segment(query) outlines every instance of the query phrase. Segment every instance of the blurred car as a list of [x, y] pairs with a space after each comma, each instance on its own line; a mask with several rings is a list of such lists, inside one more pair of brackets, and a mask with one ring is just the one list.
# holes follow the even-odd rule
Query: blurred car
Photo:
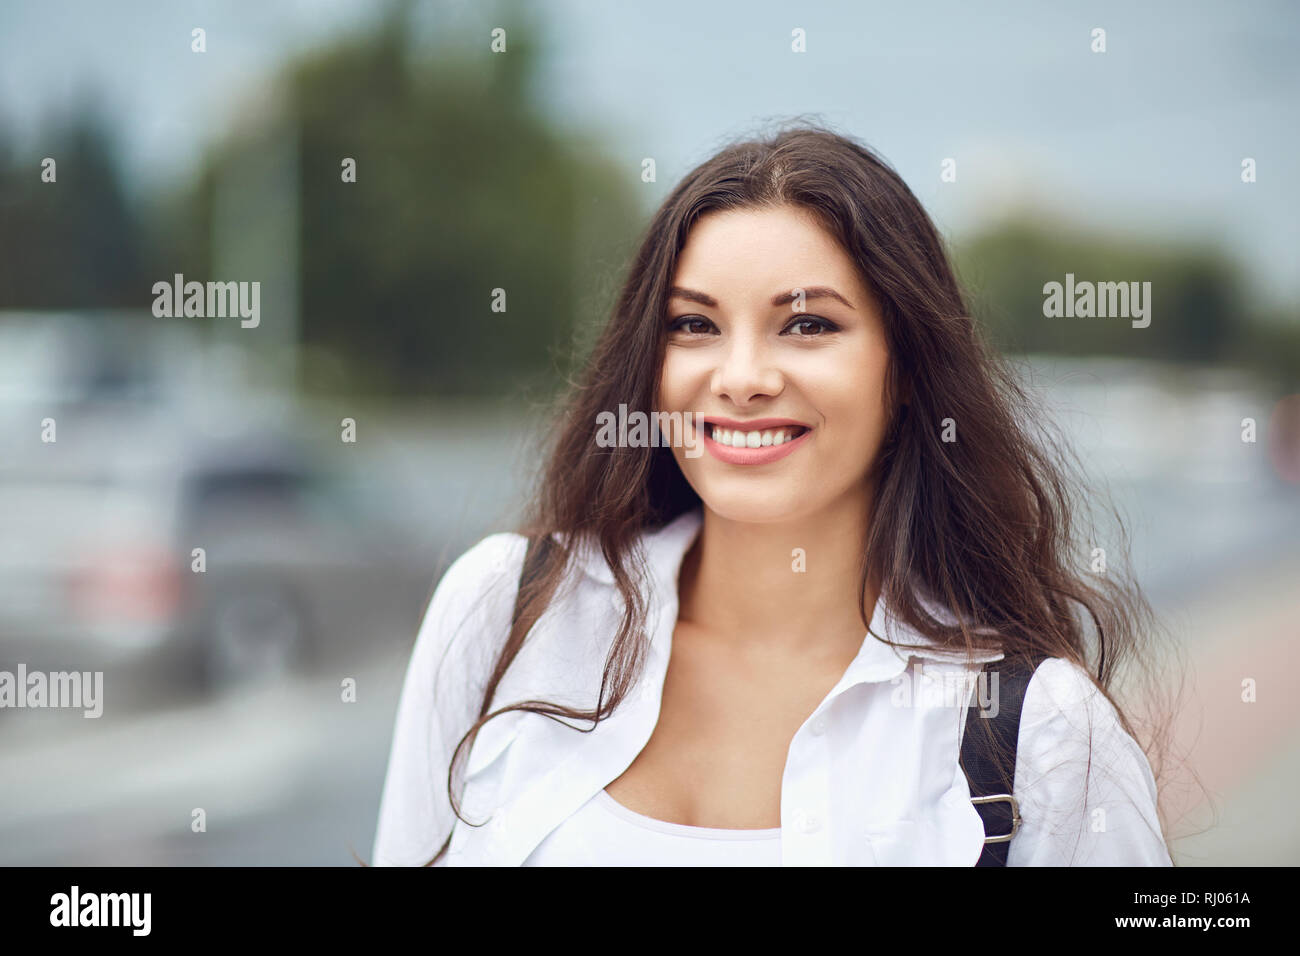
[[[378, 642], [410, 640], [434, 572], [378, 477], [367, 473], [365, 457], [341, 451], [332, 421], [303, 410], [295, 401], [234, 379], [216, 384], [211, 376], [188, 379], [180, 371], [204, 368], [201, 341], [158, 324], [110, 317], [0, 316], [0, 575], [0, 667], [91, 670], [137, 664], [158, 670], [185, 690], [226, 688], [329, 660], [361, 660]], [[57, 441], [39, 438], [52, 420]]]

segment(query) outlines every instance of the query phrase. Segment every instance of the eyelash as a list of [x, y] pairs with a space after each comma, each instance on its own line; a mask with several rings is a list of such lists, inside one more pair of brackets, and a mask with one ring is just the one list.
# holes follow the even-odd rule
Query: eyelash
[[[780, 334], [785, 335], [790, 329], [809, 322], [814, 323], [821, 329], [821, 333], [799, 335], [794, 337], [811, 338], [826, 334], [840, 331], [840, 327], [832, 321], [819, 316], [800, 313], [784, 328]], [[678, 317], [670, 321], [668, 328], [670, 332], [682, 331], [687, 324], [697, 322], [704, 322], [712, 325], [711, 321], [701, 315], [687, 315]], [[691, 333], [686, 334], [708, 334], [706, 333]]]

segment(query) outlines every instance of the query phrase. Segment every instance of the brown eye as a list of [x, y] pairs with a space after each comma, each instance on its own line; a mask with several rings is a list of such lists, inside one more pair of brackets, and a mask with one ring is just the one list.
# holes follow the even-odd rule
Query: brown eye
[[711, 321], [701, 316], [696, 315], [679, 317], [670, 322], [669, 327], [670, 332], [681, 331], [693, 335], [708, 334], [713, 327]]
[[838, 326], [826, 319], [816, 316], [801, 316], [787, 326], [781, 334], [788, 334], [796, 328], [805, 330], [795, 333], [795, 337], [814, 337], [826, 333], [838, 331]]

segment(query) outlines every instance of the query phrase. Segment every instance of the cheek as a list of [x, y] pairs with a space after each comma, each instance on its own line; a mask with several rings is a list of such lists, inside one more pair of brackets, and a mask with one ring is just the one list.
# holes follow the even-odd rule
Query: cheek
[[[689, 356], [677, 351], [669, 349], [664, 357], [657, 395], [657, 408], [670, 411], [684, 411], [699, 393], [701, 378], [698, 362], [692, 363]], [[707, 382], [707, 374], [702, 381]]]
[[887, 367], [887, 355], [877, 347], [827, 357], [826, 363], [816, 376], [805, 379], [812, 402], [823, 417], [829, 435], [835, 437], [835, 444], [854, 456], [875, 451], [887, 428], [885, 378]]

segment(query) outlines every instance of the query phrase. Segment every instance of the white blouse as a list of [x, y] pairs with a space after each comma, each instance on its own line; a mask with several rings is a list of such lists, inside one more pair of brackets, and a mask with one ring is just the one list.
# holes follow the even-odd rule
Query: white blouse
[[548, 835], [524, 862], [523, 866], [777, 866], [781, 864], [780, 827], [765, 829], [733, 829], [690, 826], [645, 816], [624, 806], [603, 789]]
[[[477, 717], [483, 688], [509, 627], [526, 541], [520, 534], [492, 534], [461, 556], [444, 575], [421, 624], [401, 695], [374, 845], [375, 865], [423, 865], [452, 833], [450, 848], [437, 865], [517, 865], [549, 859], [575, 861], [592, 827], [614, 825], [595, 811], [618, 812], [597, 796], [626, 770], [651, 738], [657, 719], [677, 615], [677, 573], [702, 524], [698, 508], [643, 536], [650, 647], [640, 681], [613, 714], [595, 726], [516, 710], [491, 719], [481, 730], [455, 783], [465, 823], [455, 818], [448, 800], [447, 771], [453, 749]], [[856, 658], [791, 739], [781, 785], [781, 828], [761, 849], [778, 853], [781, 865], [974, 865], [983, 849], [984, 831], [958, 760], [970, 694], [953, 691], [1001, 653], [968, 660], [936, 648], [892, 615], [882, 598], [874, 609], [871, 630], [904, 646], [902, 653], [867, 634]], [[1008, 850], [1008, 865], [1171, 866], [1158, 823], [1155, 783], [1146, 757], [1084, 671], [1065, 659], [1051, 658], [1039, 665], [1024, 694], [1014, 789], [1024, 823]], [[603, 666], [622, 613], [622, 600], [599, 550], [579, 542], [572, 576], [537, 622], [497, 689], [492, 708], [524, 700], [552, 701], [587, 710], [596, 705]], [[681, 839], [667, 843], [687, 858]], [[944, 609], [930, 606], [935, 616], [951, 621]]]

